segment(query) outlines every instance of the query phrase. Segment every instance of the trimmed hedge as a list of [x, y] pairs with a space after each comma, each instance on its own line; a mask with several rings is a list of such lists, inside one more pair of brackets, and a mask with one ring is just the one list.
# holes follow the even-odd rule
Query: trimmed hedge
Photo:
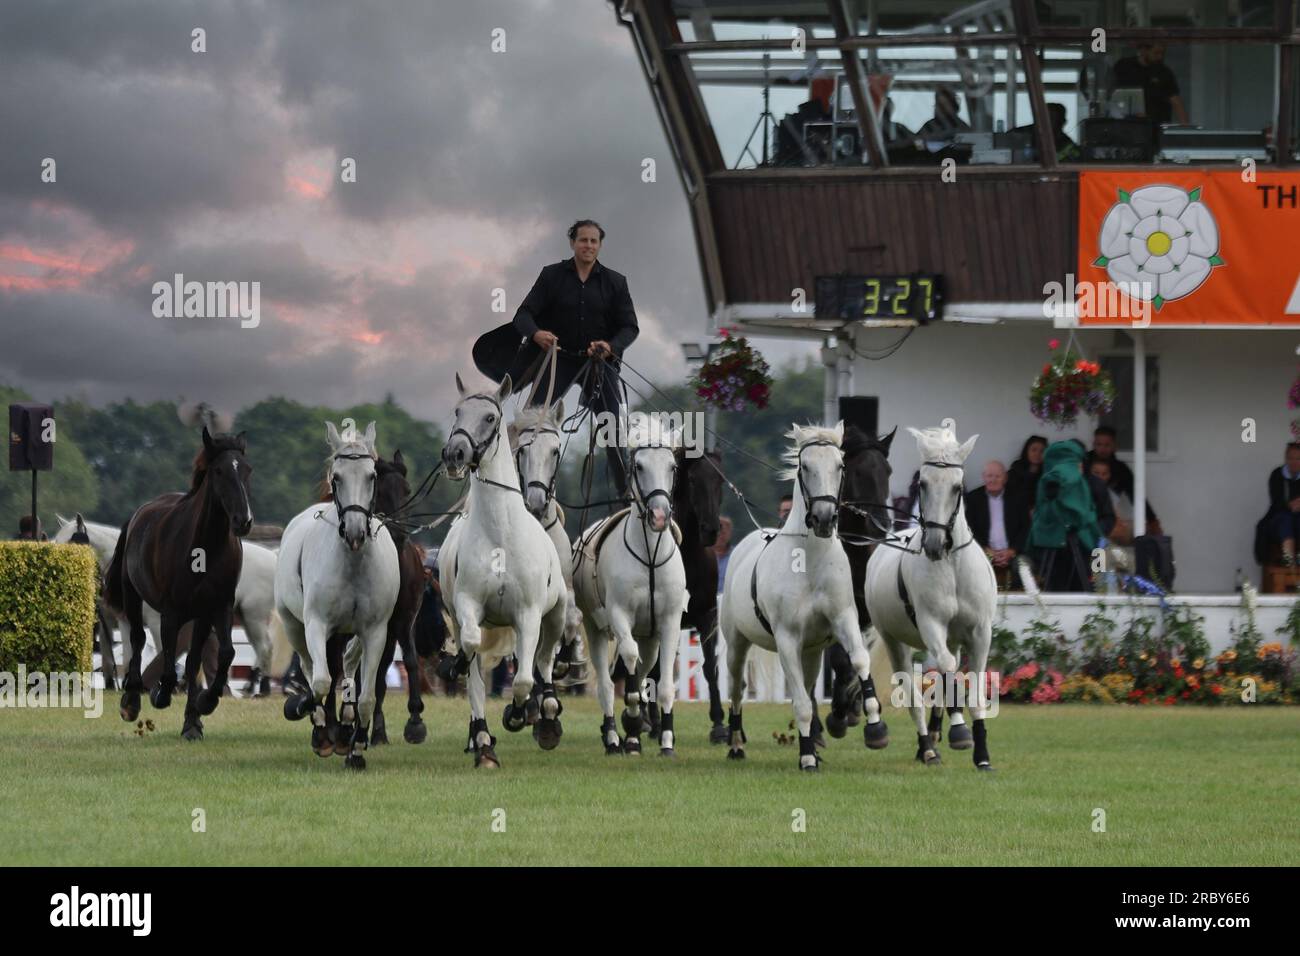
[[20, 663], [30, 672], [89, 672], [92, 668], [92, 648], [97, 588], [97, 563], [92, 549], [84, 545], [21, 541], [0, 541], [0, 671], [17, 672]]

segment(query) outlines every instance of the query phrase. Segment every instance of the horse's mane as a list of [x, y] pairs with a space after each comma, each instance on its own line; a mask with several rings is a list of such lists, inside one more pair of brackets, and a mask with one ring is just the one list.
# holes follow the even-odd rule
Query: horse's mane
[[515, 450], [519, 433], [526, 429], [548, 426], [559, 426], [555, 406], [535, 405], [525, 407], [518, 411], [513, 421], [507, 423], [507, 437], [511, 448]]
[[637, 416], [627, 434], [627, 446], [629, 450], [641, 447], [665, 447], [675, 449], [682, 445], [682, 436], [680, 428], [667, 428], [656, 415]]
[[931, 427], [924, 429], [911, 429], [917, 442], [918, 450], [924, 460], [935, 461], [959, 465], [963, 463], [958, 453], [960, 446], [953, 431], [943, 427]]
[[874, 437], [856, 425], [846, 425], [841, 447], [845, 458], [851, 457], [871, 448], [879, 446]]
[[784, 435], [795, 443], [782, 454], [782, 461], [789, 466], [778, 473], [781, 480], [794, 480], [797, 476], [800, 450], [807, 444], [818, 441], [826, 441], [843, 449], [843, 426], [829, 427], [812, 425], [802, 426], [796, 424]]
[[210, 436], [211, 444], [211, 458], [208, 453], [209, 449], [205, 444], [196, 455], [192, 465], [191, 485], [189, 491], [189, 495], [197, 492], [205, 477], [212, 460], [225, 451], [234, 450], [244, 453], [246, 449], [245, 441], [237, 435], [225, 434]]

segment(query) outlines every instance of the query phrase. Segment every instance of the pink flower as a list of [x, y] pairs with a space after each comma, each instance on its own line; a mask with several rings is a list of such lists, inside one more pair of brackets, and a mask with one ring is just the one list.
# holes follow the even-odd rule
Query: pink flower
[[1048, 681], [1043, 681], [1033, 692], [1031, 696], [1032, 703], [1045, 703], [1059, 701], [1060, 695], [1057, 684]]
[[1012, 680], [1019, 681], [1021, 680], [1032, 679], [1037, 676], [1039, 672], [1039, 668], [1036, 662], [1030, 662], [1017, 669], [1012, 675]]
[[1059, 347], [1059, 339], [1053, 339], [1049, 341], [1049, 349], [1054, 350]]

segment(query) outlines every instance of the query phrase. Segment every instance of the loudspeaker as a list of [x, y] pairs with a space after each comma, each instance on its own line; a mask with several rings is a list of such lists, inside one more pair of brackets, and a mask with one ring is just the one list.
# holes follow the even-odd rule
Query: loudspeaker
[[873, 396], [846, 396], [839, 399], [839, 416], [844, 422], [846, 429], [851, 425], [855, 425], [872, 438], [877, 437], [878, 413], [879, 399]]
[[45, 404], [29, 403], [14, 403], [9, 406], [9, 470], [38, 471], [53, 470], [53, 442], [42, 441], [42, 424], [47, 419], [52, 420], [54, 416], [53, 407]]

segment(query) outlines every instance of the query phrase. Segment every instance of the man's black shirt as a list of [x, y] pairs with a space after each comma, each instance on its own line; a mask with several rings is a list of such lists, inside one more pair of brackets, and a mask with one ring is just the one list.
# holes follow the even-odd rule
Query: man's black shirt
[[513, 324], [517, 331], [529, 339], [540, 329], [555, 332], [563, 349], [584, 350], [592, 341], [605, 340], [617, 356], [638, 337], [639, 329], [626, 279], [623, 275], [596, 262], [585, 283], [580, 281], [574, 259], [570, 258], [545, 267], [513, 318]]
[[1144, 89], [1145, 115], [1157, 124], [1170, 123], [1172, 116], [1172, 99], [1181, 93], [1174, 73], [1163, 63], [1144, 64], [1134, 56], [1117, 61], [1114, 68], [1114, 87], [1119, 88], [1139, 88]]

